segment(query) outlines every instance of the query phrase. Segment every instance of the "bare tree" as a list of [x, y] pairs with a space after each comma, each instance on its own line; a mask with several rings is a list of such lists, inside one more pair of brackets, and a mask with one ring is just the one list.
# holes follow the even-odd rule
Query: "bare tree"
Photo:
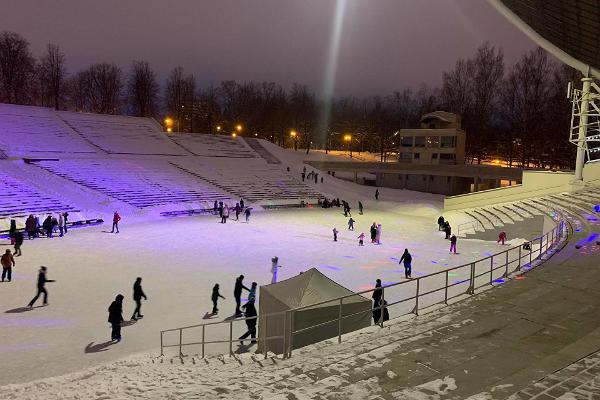
[[22, 104], [30, 101], [28, 94], [28, 85], [33, 75], [35, 62], [29, 50], [29, 42], [25, 39], [16, 33], [5, 31], [0, 34], [0, 101], [11, 103]]
[[39, 67], [39, 77], [42, 96], [42, 105], [51, 105], [58, 111], [65, 91], [64, 83], [66, 78], [67, 72], [65, 64], [66, 62], [66, 57], [60, 50], [59, 46], [54, 44], [48, 44], [45, 53], [40, 60]]
[[[178, 125], [178, 130], [182, 131], [182, 124], [187, 116], [192, 124], [193, 119], [193, 115], [186, 112], [185, 108], [186, 104], [190, 105], [194, 102], [195, 96], [195, 79], [192, 75], [184, 76], [182, 67], [178, 66], [172, 70], [167, 81], [165, 96], [167, 112], [176, 118]], [[189, 130], [192, 130], [191, 125]]]
[[306, 153], [309, 154], [312, 140], [313, 128], [314, 130], [317, 118], [316, 111], [315, 95], [310, 91], [306, 85], [302, 85], [295, 83], [292, 87], [289, 95], [291, 108], [292, 122], [297, 129], [300, 130], [306, 149]]
[[127, 96], [133, 112], [136, 116], [143, 117], [149, 117], [155, 115], [159, 88], [154, 72], [146, 61], [134, 61], [131, 66], [129, 73], [127, 84]]
[[116, 114], [121, 111], [122, 99], [122, 72], [115, 64], [101, 63], [94, 64], [85, 70], [79, 72], [74, 76], [70, 82], [71, 98], [76, 109], [91, 112], [109, 114]]

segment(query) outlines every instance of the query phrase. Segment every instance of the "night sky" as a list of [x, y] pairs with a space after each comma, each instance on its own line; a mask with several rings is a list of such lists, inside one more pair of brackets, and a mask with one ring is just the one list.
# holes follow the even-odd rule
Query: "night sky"
[[[335, 9], [335, 0], [6, 0], [0, 0], [0, 29], [18, 32], [31, 42], [33, 52], [38, 56], [48, 42], [58, 43], [67, 55], [69, 71], [74, 71], [95, 62], [111, 61], [126, 69], [133, 59], [149, 61], [161, 79], [175, 66], [182, 65], [187, 72], [193, 72], [201, 86], [230, 79], [238, 80], [273, 81], [286, 85], [296, 82], [307, 84], [317, 91], [322, 87]], [[383, 94], [406, 87], [417, 88], [422, 81], [433, 87], [441, 82], [441, 73], [453, 66], [457, 58], [471, 56], [477, 47], [486, 40], [503, 49], [508, 64], [513, 63], [524, 52], [534, 47], [533, 43], [493, 9], [485, 0], [348, 0], [344, 21], [335, 89], [335, 95], [360, 95]]]

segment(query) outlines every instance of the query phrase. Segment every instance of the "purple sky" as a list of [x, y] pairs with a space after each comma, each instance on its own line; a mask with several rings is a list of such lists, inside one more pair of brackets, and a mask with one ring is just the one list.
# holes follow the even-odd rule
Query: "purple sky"
[[[0, 15], [0, 29], [16, 31], [29, 39], [35, 54], [39, 55], [48, 41], [59, 44], [67, 55], [70, 72], [94, 62], [111, 61], [126, 69], [133, 59], [148, 60], [162, 79], [175, 65], [182, 65], [187, 72], [193, 72], [200, 85], [217, 84], [222, 80], [269, 80], [288, 85], [294, 82], [306, 83], [318, 92], [322, 84], [336, 0], [44, 0], [3, 0]], [[534, 48], [532, 42], [495, 11], [485, 0], [348, 0], [343, 29], [336, 86], [336, 95], [363, 95], [388, 93], [408, 86], [415, 88], [424, 82], [431, 86], [439, 85], [442, 71], [452, 68], [457, 58], [470, 56], [485, 39], [504, 50], [507, 63], [512, 64], [524, 51]]]

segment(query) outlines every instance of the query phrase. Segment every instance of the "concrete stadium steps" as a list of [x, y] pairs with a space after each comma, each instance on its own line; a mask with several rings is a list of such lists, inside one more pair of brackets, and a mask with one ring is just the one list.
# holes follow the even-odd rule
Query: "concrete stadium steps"
[[4, 158], [15, 157], [39, 156], [45, 153], [60, 154], [94, 154], [97, 150], [77, 135], [60, 120], [52, 109], [46, 108], [4, 104], [0, 104], [0, 148]]
[[204, 134], [198, 133], [177, 133], [168, 136], [170, 140], [193, 155], [205, 157], [245, 158], [259, 158], [259, 156], [253, 149], [249, 147], [243, 139], [224, 135]]
[[106, 115], [70, 112], [57, 112], [56, 115], [75, 132], [92, 145], [108, 154], [166, 155], [172, 155], [179, 156], [188, 154], [169, 140], [156, 122], [152, 119], [115, 115]]
[[216, 200], [227, 200], [228, 196], [212, 186], [174, 167], [165, 161], [148, 160], [97, 159], [89, 160], [37, 161], [32, 164], [78, 184], [97, 191], [138, 208], [144, 208], [176, 203], [202, 203], [207, 207], [212, 208], [212, 203]]
[[250, 138], [244, 137], [243, 139], [248, 145], [250, 147], [261, 157], [269, 164], [279, 165], [282, 162], [264, 147], [259, 139], [254, 138]]
[[210, 164], [210, 168], [204, 168], [203, 164], [192, 162], [182, 162], [175, 160], [172, 164], [231, 195], [235, 198], [241, 198], [250, 203], [265, 201], [285, 201], [298, 203], [302, 200], [316, 199], [325, 197], [307, 184], [302, 182], [279, 168], [268, 166], [261, 161], [262, 165], [258, 164], [258, 160], [248, 163], [245, 168], [238, 164], [237, 168], [232, 168], [226, 164], [219, 165], [214, 163]]

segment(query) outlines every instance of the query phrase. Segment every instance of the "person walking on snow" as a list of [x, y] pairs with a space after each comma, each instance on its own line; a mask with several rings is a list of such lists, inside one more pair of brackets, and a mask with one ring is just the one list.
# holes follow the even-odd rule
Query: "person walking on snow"
[[212, 291], [211, 299], [213, 303], [213, 307], [212, 312], [213, 316], [218, 314], [218, 306], [217, 308], [218, 299], [221, 298], [225, 300], [225, 297], [220, 294], [219, 291], [219, 284], [215, 284]]
[[334, 226], [333, 231], [333, 238], [334, 242], [337, 242], [337, 237], [338, 231]]
[[377, 232], [377, 227], [376, 222], [373, 222], [372, 226], [370, 228], [371, 243], [375, 243]]
[[399, 261], [399, 264], [403, 263], [405, 271], [405, 277], [408, 279], [412, 279], [411, 274], [411, 269], [412, 257], [407, 248], [405, 250]]
[[251, 214], [251, 208], [246, 208], [244, 212], [245, 216], [245, 219], [248, 224]]
[[271, 282], [272, 284], [277, 282], [278, 278], [278, 271], [281, 267], [278, 263], [278, 257], [276, 256], [271, 259], [272, 263], [271, 271], [272, 275], [272, 278]]
[[381, 309], [379, 308], [381, 304], [382, 294], [383, 296], [381, 280], [377, 278], [375, 288], [372, 295], [373, 303], [373, 310], [372, 312], [373, 316], [374, 324], [378, 324], [380, 322], [381, 314]]
[[452, 253], [457, 254], [456, 247], [457, 241], [457, 237], [454, 235], [452, 235], [450, 239], [450, 253]]
[[44, 285], [48, 282], [56, 282], [53, 280], [48, 280], [46, 277], [47, 268], [44, 266], [42, 266], [39, 271], [37, 283], [37, 293], [35, 297], [29, 302], [28, 307], [33, 307], [33, 305], [37, 300], [42, 293], [43, 295], [43, 304], [44, 306], [48, 304], [48, 293]]
[[121, 218], [117, 211], [115, 211], [113, 217], [113, 221], [111, 233], [115, 233], [115, 229], [116, 229], [116, 233], [119, 233], [119, 230], [118, 225]]
[[378, 224], [376, 228], [376, 243], [377, 245], [381, 244], [382, 224]]
[[354, 225], [355, 219], [354, 221], [352, 217], [350, 217], [350, 219], [348, 221], [348, 229], [350, 230], [354, 230]]
[[239, 215], [241, 211], [241, 208], [239, 203], [236, 203], [235, 210], [236, 221], [240, 220], [239, 219]]
[[506, 236], [506, 232], [503, 231], [499, 234], [497, 243], [501, 243], [503, 245], [505, 244]]
[[33, 215], [29, 215], [29, 216], [26, 221], [25, 225], [25, 229], [27, 233], [29, 241], [35, 238], [37, 232], [37, 228], [35, 219]]
[[364, 246], [364, 242], [365, 234], [363, 233], [361, 233], [358, 238], [359, 240], [359, 246]]
[[59, 232], [60, 232], [59, 236], [62, 237], [64, 236], [64, 218], [62, 213], [59, 213], [58, 224]]
[[375, 199], [378, 200], [379, 196], [379, 191], [377, 188], [375, 194]]
[[444, 229], [445, 235], [445, 239], [450, 239], [451, 235], [451, 227], [448, 221], [446, 221], [445, 224]]
[[438, 230], [440, 231], [444, 230], [445, 224], [445, 220], [443, 216], [440, 216], [437, 221], [438, 225]]
[[252, 282], [251, 287], [249, 291], [247, 302], [247, 303], [241, 307], [245, 309], [249, 302], [250, 303], [254, 303], [256, 299], [257, 282]]
[[6, 277], [9, 283], [12, 277], [12, 267], [15, 266], [15, 261], [11, 253], [10, 249], [6, 249], [5, 254], [4, 253], [0, 259], [0, 263], [2, 264], [2, 270], [1, 281], [4, 282]]
[[216, 215], [217, 215], [218, 211], [218, 205], [217, 200], [214, 200], [213, 209], [213, 214]]
[[138, 276], [133, 286], [133, 299], [136, 303], [136, 307], [130, 320], [135, 320], [143, 318], [143, 316], [141, 313], [142, 298], [147, 301], [147, 297], [144, 292], [141, 285], [142, 278]]
[[239, 337], [240, 343], [242, 345], [244, 344], [243, 340], [250, 336], [252, 344], [256, 343], [256, 338], [257, 312], [255, 307], [254, 302], [248, 302], [245, 306], [245, 317], [247, 318], [245, 321], [248, 329], [246, 333]]
[[362, 202], [359, 201], [358, 203], [359, 211], [359, 215], [363, 215], [363, 206]]
[[245, 203], [243, 199], [240, 199], [239, 205], [240, 203], [240, 208], [243, 210], [245, 206]]
[[250, 291], [250, 289], [246, 287], [243, 283], [244, 275], [241, 275], [237, 278], [236, 279], [234, 289], [234, 296], [236, 303], [235, 316], [241, 316], [242, 314], [240, 309], [241, 303], [241, 298], [242, 290], [244, 289], [248, 291]]
[[118, 294], [115, 299], [111, 304], [108, 309], [109, 314], [108, 321], [111, 325], [112, 330], [111, 333], [111, 340], [115, 343], [121, 342], [121, 327], [124, 320], [122, 315], [122, 311], [124, 295]]
[[68, 225], [67, 225], [69, 213], [67, 212], [65, 212], [61, 215], [63, 215], [64, 229], [64, 234], [67, 234], [68, 229]]

